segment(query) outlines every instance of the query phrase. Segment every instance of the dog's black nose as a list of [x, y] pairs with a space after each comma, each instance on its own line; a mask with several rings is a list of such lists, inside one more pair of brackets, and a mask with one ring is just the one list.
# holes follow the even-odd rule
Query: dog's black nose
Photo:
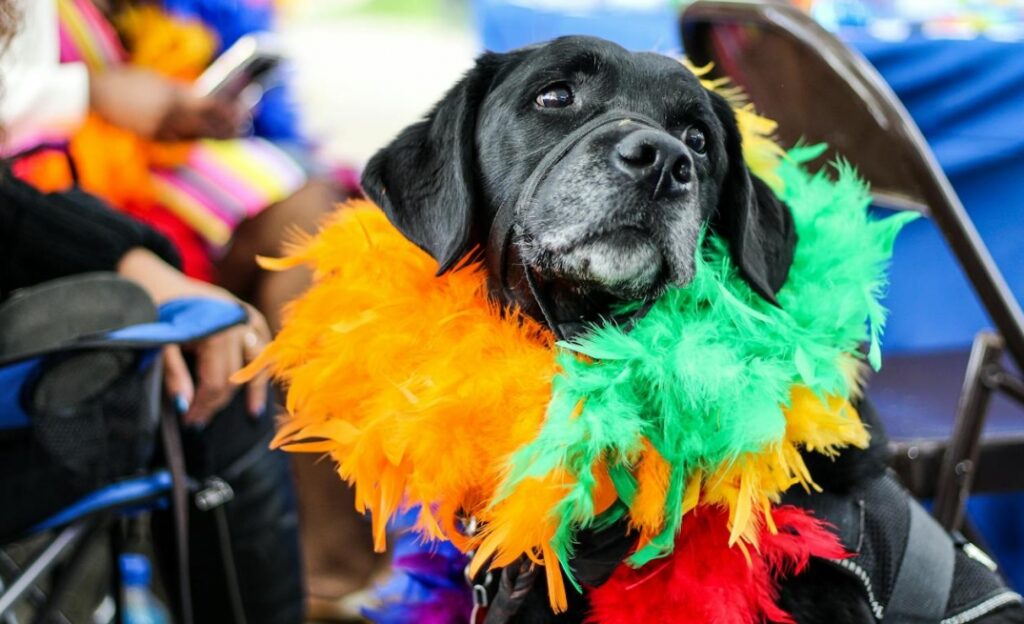
[[617, 167], [638, 183], [650, 188], [654, 198], [680, 195], [692, 178], [692, 162], [685, 144], [680, 140], [665, 132], [648, 128], [633, 131], [619, 141], [613, 149], [612, 160]]

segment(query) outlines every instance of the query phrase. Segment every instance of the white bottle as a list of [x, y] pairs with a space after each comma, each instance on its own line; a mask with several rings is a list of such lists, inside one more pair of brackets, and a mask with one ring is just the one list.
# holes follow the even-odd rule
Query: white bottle
[[150, 588], [151, 576], [150, 562], [143, 554], [125, 553], [120, 559], [124, 603], [123, 624], [171, 624], [171, 619], [166, 609], [152, 593]]

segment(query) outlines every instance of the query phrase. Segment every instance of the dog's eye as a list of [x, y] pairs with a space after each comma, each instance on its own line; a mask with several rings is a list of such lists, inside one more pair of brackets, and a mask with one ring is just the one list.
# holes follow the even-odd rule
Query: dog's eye
[[570, 105], [574, 102], [574, 95], [569, 85], [565, 83], [556, 83], [546, 87], [536, 96], [535, 103], [542, 108], [564, 108]]
[[684, 135], [684, 141], [686, 145], [696, 152], [702, 154], [706, 152], [706, 141], [704, 131], [696, 126], [692, 126], [687, 129]]

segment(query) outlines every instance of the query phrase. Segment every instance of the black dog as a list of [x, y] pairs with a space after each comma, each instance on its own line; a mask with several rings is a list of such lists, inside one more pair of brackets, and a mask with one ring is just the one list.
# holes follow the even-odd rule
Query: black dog
[[[740, 136], [730, 104], [707, 90], [678, 62], [662, 55], [632, 52], [595, 38], [571, 37], [505, 54], [485, 54], [424, 120], [410, 127], [371, 160], [362, 179], [365, 190], [408, 238], [432, 255], [444, 273], [466, 258], [486, 257], [494, 296], [547, 322], [559, 335], [570, 336], [588, 322], [610, 317], [620, 302], [656, 299], [668, 286], [683, 286], [692, 280], [698, 233], [705, 224], [729, 241], [733, 259], [754, 291], [770, 302], [786, 279], [796, 243], [792, 217], [765, 184], [748, 171], [742, 157]], [[880, 621], [892, 596], [903, 552], [912, 553], [900, 530], [891, 542], [865, 541], [865, 528], [889, 522], [865, 514], [865, 501], [883, 509], [904, 509], [891, 523], [906, 528], [916, 506], [885, 472], [885, 438], [868, 405], [861, 408], [874, 433], [871, 449], [847, 452], [835, 462], [806, 457], [827, 496], [790, 502], [807, 506], [837, 524], [844, 542], [865, 566], [815, 562], [805, 574], [783, 581], [781, 603], [800, 623]], [[954, 585], [970, 582], [982, 588], [966, 597], [951, 597], [942, 613], [971, 614], [949, 622], [1024, 622], [1018, 598], [958, 547], [948, 567]], [[624, 531], [619, 536], [584, 535], [574, 567], [581, 577], [600, 582], [630, 546]], [[515, 606], [515, 621], [583, 621], [587, 605], [578, 596], [569, 613], [554, 618], [540, 589]], [[887, 616], [885, 622], [933, 621], [912, 614]], [[934, 582], [922, 571], [924, 584]]]

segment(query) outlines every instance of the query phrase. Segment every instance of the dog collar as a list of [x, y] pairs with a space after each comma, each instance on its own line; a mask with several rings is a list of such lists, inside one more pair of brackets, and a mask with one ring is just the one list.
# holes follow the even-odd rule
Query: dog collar
[[[490, 229], [485, 260], [491, 275], [495, 276], [497, 283], [492, 295], [497, 295], [505, 301], [516, 301], [523, 290], [523, 286], [541, 313], [542, 319], [559, 340], [572, 338], [586, 328], [587, 323], [580, 319], [558, 319], [555, 315], [554, 306], [541, 288], [540, 277], [529, 266], [514, 269], [522, 272], [521, 281], [518, 285], [511, 277], [514, 268], [509, 264], [510, 247], [517, 218], [527, 204], [533, 200], [539, 186], [572, 149], [592, 133], [610, 124], [632, 122], [659, 129], [663, 126], [651, 118], [641, 114], [631, 112], [612, 110], [597, 115], [567, 135], [550, 151], [542, 158], [524, 184], [515, 203], [502, 205], [496, 213]], [[653, 302], [645, 301], [641, 307], [629, 313], [609, 319], [620, 325], [628, 325], [643, 316]]]

